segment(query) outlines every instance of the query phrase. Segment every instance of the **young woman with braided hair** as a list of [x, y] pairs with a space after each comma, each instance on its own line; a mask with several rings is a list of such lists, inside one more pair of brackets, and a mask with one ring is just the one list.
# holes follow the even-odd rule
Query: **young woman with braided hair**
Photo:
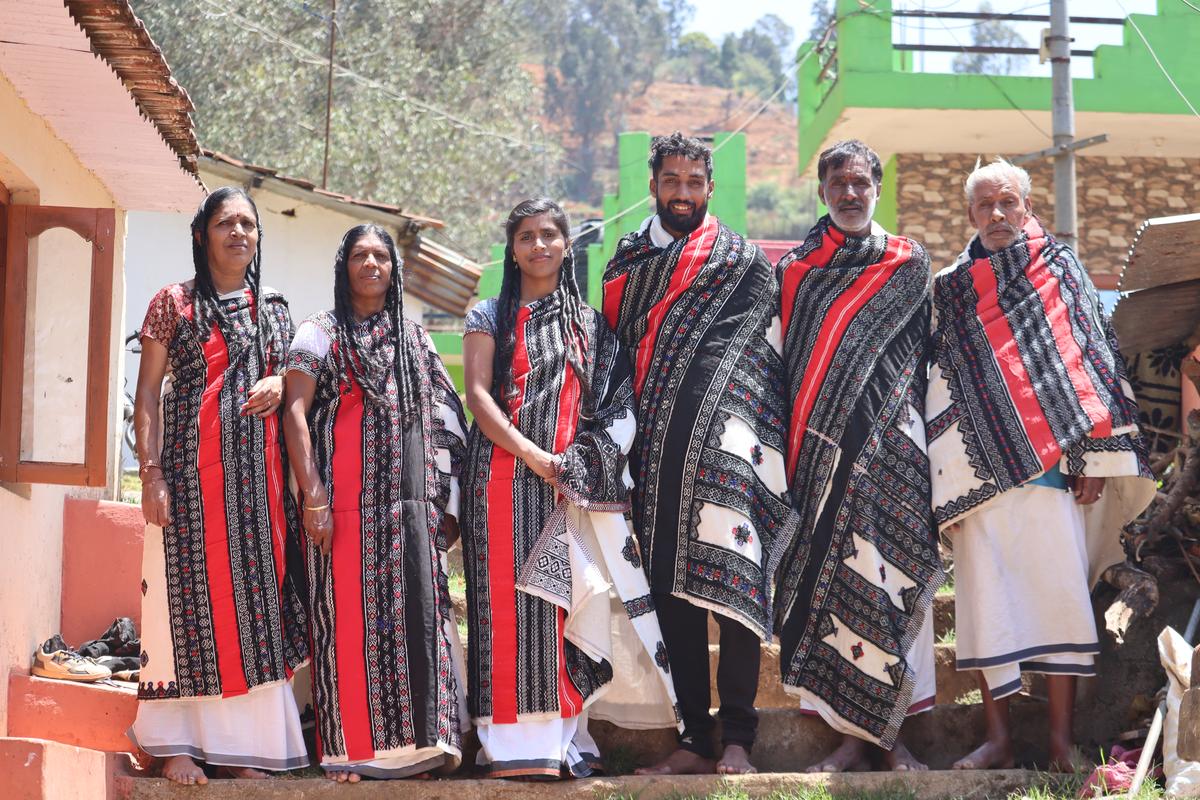
[[[563, 775], [586, 776], [599, 766], [599, 752], [586, 727], [589, 716], [629, 727], [670, 727], [676, 719], [665, 651], [634, 538], [625, 517], [631, 484], [625, 460], [634, 433], [632, 374], [627, 358], [602, 316], [584, 304], [575, 281], [565, 212], [549, 199], [524, 200], [509, 214], [501, 296], [478, 303], [467, 316], [463, 341], [467, 403], [475, 417], [464, 467], [463, 544], [468, 606], [468, 704], [482, 746], [476, 763], [493, 777], [552, 780]], [[625, 613], [612, 619], [609, 591], [624, 603]]]
[[256, 206], [244, 190], [227, 186], [208, 195], [191, 222], [195, 278], [165, 287], [152, 300], [141, 331], [142, 355], [134, 410], [147, 530], [143, 557], [142, 660], [139, 710], [129, 735], [145, 751], [164, 758], [163, 775], [179, 783], [205, 783], [208, 777], [195, 760], [221, 766], [236, 777], [265, 777], [263, 770], [291, 769], [309, 763], [289, 680], [293, 669], [308, 655], [303, 604], [293, 586], [299, 554], [294, 535], [295, 507], [284, 489], [286, 470], [277, 411], [283, 394], [282, 368], [293, 328], [284, 297], [260, 284], [261, 232]]
[[461, 759], [461, 735], [466, 718], [460, 681], [463, 665], [447, 580], [445, 551], [458, 536], [458, 474], [466, 430], [461, 403], [427, 333], [403, 314], [402, 264], [390, 233], [377, 225], [359, 225], [345, 233], [334, 263], [334, 309], [315, 314], [300, 325], [290, 350], [286, 373], [285, 436], [303, 501], [303, 526], [308, 536], [307, 561], [318, 749], [322, 767], [333, 781], [356, 782], [362, 777], [399, 778], [457, 766]]

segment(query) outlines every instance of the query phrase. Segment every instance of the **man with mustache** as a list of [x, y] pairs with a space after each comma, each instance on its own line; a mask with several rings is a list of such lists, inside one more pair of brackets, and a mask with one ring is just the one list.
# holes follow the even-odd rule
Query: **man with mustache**
[[958, 670], [979, 670], [987, 730], [985, 743], [954, 765], [961, 769], [1012, 767], [1014, 762], [1009, 723], [1009, 697], [1022, 688], [1022, 672], [1044, 673], [1048, 697], [1050, 769], [1071, 771], [1078, 761], [1071, 735], [1076, 675], [1095, 675], [1094, 655], [1100, 650], [1088, 591], [1107, 567], [1125, 561], [1118, 532], [1150, 502], [1155, 491], [1137, 424], [1138, 412], [1113, 332], [1086, 271], [1068, 246], [1056, 241], [1033, 213], [1030, 178], [1024, 170], [1000, 159], [972, 171], [965, 184], [969, 220], [978, 231], [957, 261], [934, 277], [933, 351], [925, 417], [935, 520], [954, 547]]
[[[761, 640], [771, 631], [771, 580], [776, 552], [788, 543], [795, 528], [794, 514], [787, 503], [783, 459], [784, 415], [775, 275], [763, 252], [706, 211], [713, 190], [711, 150], [703, 144], [678, 132], [652, 142], [650, 188], [658, 210], [638, 231], [623, 238], [604, 275], [604, 313], [634, 361], [638, 430], [629, 458], [634, 482], [633, 519], [639, 542], [629, 538], [624, 553], [632, 562], [644, 563], [665, 640], [659, 651], [673, 678], [684, 728], [678, 749], [646, 774], [753, 773], [749, 757], [758, 724], [755, 708]], [[707, 629], [709, 610], [715, 614], [720, 630], [720, 658], [717, 674], [723, 753], [714, 766]]]
[[781, 674], [786, 691], [799, 696], [803, 709], [817, 712], [845, 738], [838, 748], [809, 769], [810, 773], [868, 770], [866, 741], [881, 746], [885, 764], [893, 770], [925, 770], [897, 738], [906, 716], [930, 709], [936, 699], [932, 599], [944, 578], [930, 506], [930, 486], [923, 417], [931, 300], [929, 259], [920, 243], [887, 232], [872, 220], [883, 176], [879, 156], [859, 140], [837, 142], [818, 156], [818, 195], [830, 210], [779, 264], [784, 361], [790, 417], [785, 456], [790, 495], [799, 517], [798, 535], [782, 559], [775, 603], [775, 627], [781, 641]]

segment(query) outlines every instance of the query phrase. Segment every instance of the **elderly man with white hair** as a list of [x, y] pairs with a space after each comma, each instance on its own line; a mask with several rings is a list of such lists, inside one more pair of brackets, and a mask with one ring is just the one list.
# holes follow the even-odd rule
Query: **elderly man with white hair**
[[1071, 734], [1076, 676], [1095, 674], [1095, 655], [1100, 651], [1089, 592], [1105, 569], [1125, 559], [1118, 535], [1122, 526], [1147, 506], [1155, 491], [1137, 424], [1137, 410], [1112, 330], [1085, 269], [1068, 246], [1056, 240], [1033, 213], [1030, 178], [1024, 170], [1000, 159], [975, 169], [966, 180], [968, 216], [977, 233], [954, 264], [934, 276], [933, 353], [925, 408], [934, 514], [941, 531], [949, 533], [954, 548], [958, 670], [979, 670], [987, 728], [987, 741], [954, 765], [961, 769], [1011, 767], [1014, 761], [1009, 723], [1009, 697], [1022, 688], [1021, 672], [1044, 673], [1048, 692], [1050, 769], [1071, 770], [1077, 760]]

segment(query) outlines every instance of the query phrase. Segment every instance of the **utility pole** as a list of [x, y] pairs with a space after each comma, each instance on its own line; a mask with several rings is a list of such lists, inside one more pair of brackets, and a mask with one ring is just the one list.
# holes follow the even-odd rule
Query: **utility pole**
[[328, 180], [330, 145], [332, 98], [336, 36], [336, 22], [337, 0], [331, 0], [331, 12], [329, 22], [329, 50], [327, 84], [327, 102], [325, 126], [324, 152], [321, 189], [328, 189]]
[[1076, 174], [1075, 151], [1075, 127], [1072, 84], [1070, 69], [1070, 51], [1069, 20], [1067, 0], [1050, 0], [1050, 34], [1048, 38], [1052, 75], [1052, 128], [1055, 153], [1054, 159], [1055, 212], [1054, 225], [1056, 238], [1074, 249], [1077, 245]]

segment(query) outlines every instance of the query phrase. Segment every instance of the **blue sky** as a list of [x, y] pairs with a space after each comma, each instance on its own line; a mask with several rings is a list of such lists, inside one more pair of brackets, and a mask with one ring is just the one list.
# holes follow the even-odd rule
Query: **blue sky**
[[[802, 39], [811, 27], [812, 0], [691, 0], [695, 14], [688, 29], [702, 31], [718, 42], [728, 33], [744, 30], [765, 14], [775, 14], [787, 22]], [[970, 44], [972, 22], [961, 20], [946, 21], [909, 19], [901, 32], [899, 20], [895, 23], [894, 40], [916, 44], [923, 33], [926, 44]], [[1154, 13], [1156, 0], [1070, 0], [1069, 9], [1071, 14], [1104, 17], [1124, 17], [1127, 13]], [[1076, 48], [1090, 49], [1101, 43], [1120, 43], [1122, 29], [1117, 26], [1077, 25], [1072, 31]], [[893, 0], [893, 8], [953, 11], [973, 11], [979, 8], [979, 0]], [[991, 5], [994, 11], [1049, 14], [1049, 0], [992, 0]], [[953, 54], [926, 54], [925, 69], [929, 71], [948, 71]], [[1037, 46], [1041, 23], [1025, 23], [1015, 26], [1030, 47]], [[1026, 75], [1049, 75], [1049, 64], [1038, 65], [1036, 57], [1028, 57]], [[1091, 77], [1090, 59], [1079, 59], [1074, 73], [1079, 77]]]

